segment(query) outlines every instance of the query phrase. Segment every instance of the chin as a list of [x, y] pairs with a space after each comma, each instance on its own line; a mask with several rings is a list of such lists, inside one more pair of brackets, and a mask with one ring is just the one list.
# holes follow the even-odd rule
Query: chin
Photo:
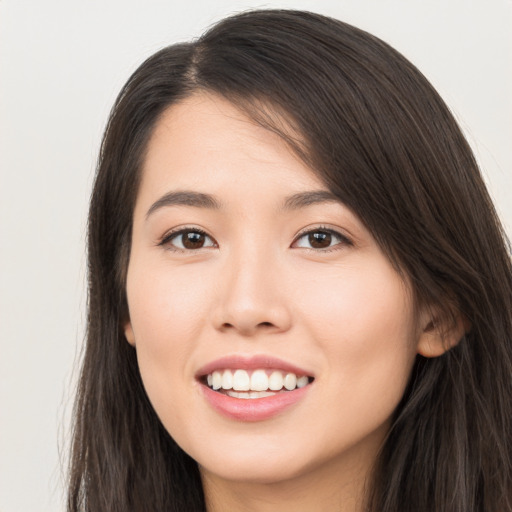
[[274, 442], [270, 442], [266, 439], [260, 439], [256, 436], [251, 436], [250, 439], [237, 439], [232, 436], [228, 443], [224, 443], [219, 439], [209, 442], [207, 447], [199, 446], [183, 447], [198, 463], [201, 471], [213, 475], [221, 479], [243, 483], [255, 483], [268, 484], [295, 478], [308, 470], [307, 454], [296, 443], [290, 444], [284, 443], [281, 436]]
[[262, 443], [255, 440], [251, 443], [252, 448], [245, 447], [245, 451], [234, 451], [230, 453], [224, 448], [204, 454], [203, 460], [196, 458], [200, 463], [201, 471], [220, 479], [241, 484], [286, 484], [295, 487], [305, 485], [316, 477], [321, 479], [335, 472], [342, 471], [345, 465], [344, 460], [347, 455], [350, 460], [350, 467], [357, 466], [362, 460], [354, 461], [350, 454], [351, 448], [339, 446], [339, 451], [329, 443], [323, 443], [315, 444], [310, 435], [304, 439], [286, 442], [286, 438], [282, 437], [272, 446], [268, 445], [262, 450]]
[[308, 472], [306, 466], [299, 464], [290, 464], [289, 462], [277, 457], [261, 457], [247, 458], [225, 458], [221, 461], [208, 461], [207, 465], [200, 465], [201, 470], [213, 475], [218, 478], [229, 481], [248, 484], [273, 484], [295, 479]]

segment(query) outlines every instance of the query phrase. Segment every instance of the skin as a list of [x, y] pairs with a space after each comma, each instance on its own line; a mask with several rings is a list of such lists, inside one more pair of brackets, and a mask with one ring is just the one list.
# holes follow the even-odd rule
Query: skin
[[[125, 326], [126, 339], [136, 348], [141, 375], [150, 400], [163, 424], [177, 443], [199, 463], [209, 510], [300, 511], [316, 510], [320, 499], [324, 510], [361, 510], [364, 483], [389, 428], [391, 416], [403, 394], [417, 352], [430, 357], [441, 354], [450, 343], [431, 330], [431, 318], [425, 311], [415, 316], [410, 285], [399, 276], [361, 221], [340, 202], [328, 201], [293, 209], [283, 208], [287, 196], [306, 191], [327, 191], [320, 179], [295, 156], [277, 135], [256, 125], [229, 102], [211, 94], [195, 94], [166, 110], [150, 139], [134, 213], [132, 246], [127, 278], [127, 291], [130, 319]], [[235, 354], [270, 354], [305, 369], [316, 378], [304, 398], [286, 411], [263, 422], [239, 422], [217, 413], [204, 398], [195, 375], [200, 367], [218, 358]], [[184, 190], [210, 194], [221, 204], [219, 209], [187, 205], [153, 206], [166, 193]], [[169, 239], [169, 232], [186, 227], [206, 232], [202, 249], [180, 249], [181, 236]], [[321, 229], [337, 231], [328, 248], [312, 248], [303, 232]]]

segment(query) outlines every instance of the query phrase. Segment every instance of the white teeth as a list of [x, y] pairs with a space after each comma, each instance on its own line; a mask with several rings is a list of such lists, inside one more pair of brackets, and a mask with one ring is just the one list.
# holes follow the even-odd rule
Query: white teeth
[[291, 390], [295, 389], [297, 383], [297, 379], [296, 375], [292, 373], [288, 373], [285, 377], [284, 382], [284, 386], [287, 390]]
[[307, 376], [302, 376], [298, 378], [297, 379], [297, 387], [300, 388], [304, 387], [305, 386], [309, 383], [309, 380]]
[[243, 370], [236, 370], [233, 376], [233, 389], [237, 391], [248, 391], [250, 388], [250, 379], [247, 371]]
[[[209, 387], [217, 391], [221, 389], [227, 391], [228, 396], [234, 396], [238, 398], [253, 398], [259, 398], [263, 396], [270, 396], [276, 393], [268, 393], [268, 392], [286, 390], [291, 391], [297, 388], [301, 388], [305, 386], [309, 383], [309, 378], [303, 375], [299, 377], [295, 374], [290, 372], [285, 374], [281, 371], [275, 370], [268, 376], [268, 370], [258, 369], [251, 372], [242, 369], [234, 370], [226, 369], [224, 370], [217, 370], [206, 376], [206, 381]], [[249, 391], [251, 393], [237, 393]]]
[[233, 375], [230, 370], [226, 370], [223, 372], [222, 379], [222, 389], [223, 389], [227, 390], [232, 388], [233, 386]]
[[269, 380], [269, 389], [272, 390], [279, 390], [283, 387], [284, 383], [283, 374], [279, 371], [275, 371], [270, 375]]
[[221, 372], [217, 371], [214, 371], [212, 375], [212, 386], [214, 390], [217, 390], [221, 388], [222, 384], [222, 376]]
[[269, 380], [264, 370], [257, 370], [252, 373], [250, 381], [250, 389], [254, 391], [264, 391], [268, 389], [269, 385]]
[[236, 398], [247, 399], [253, 399], [262, 398], [275, 395], [277, 393], [265, 391], [256, 392], [258, 391], [253, 391], [248, 393], [246, 392], [240, 392], [229, 390], [227, 393], [228, 396]]

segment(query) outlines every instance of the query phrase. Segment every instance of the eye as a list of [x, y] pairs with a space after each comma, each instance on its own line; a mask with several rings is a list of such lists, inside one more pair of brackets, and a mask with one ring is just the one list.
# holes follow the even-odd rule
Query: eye
[[185, 251], [190, 250], [195, 250], [210, 247], [215, 247], [216, 245], [212, 238], [203, 231], [196, 228], [186, 228], [166, 235], [160, 244], [161, 245], [171, 246], [172, 249]]
[[323, 250], [332, 248], [339, 245], [352, 245], [352, 242], [345, 236], [333, 230], [324, 228], [316, 228], [316, 229], [308, 231], [302, 234], [296, 239], [292, 245], [295, 249], [297, 247], [302, 248]]

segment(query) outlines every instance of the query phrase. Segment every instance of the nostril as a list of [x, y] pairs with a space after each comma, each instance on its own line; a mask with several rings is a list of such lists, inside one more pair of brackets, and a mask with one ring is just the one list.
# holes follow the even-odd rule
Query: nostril
[[236, 324], [225, 322], [221, 325], [221, 330], [228, 330], [235, 329], [240, 331], [253, 333], [260, 329], [267, 329], [276, 327], [272, 322], [266, 321], [255, 324], [251, 325]]

